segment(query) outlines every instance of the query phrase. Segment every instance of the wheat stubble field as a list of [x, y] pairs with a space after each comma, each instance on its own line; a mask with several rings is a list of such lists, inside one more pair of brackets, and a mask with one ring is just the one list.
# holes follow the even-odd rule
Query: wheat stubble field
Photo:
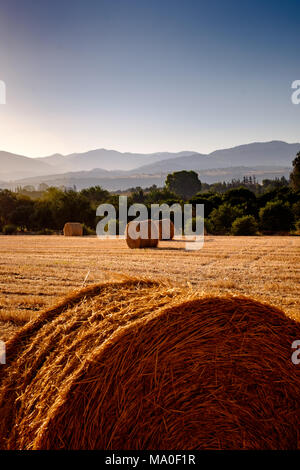
[[221, 295], [225, 294], [244, 295], [280, 307], [292, 318], [300, 318], [299, 303], [300, 268], [300, 237], [225, 237], [207, 236], [203, 250], [197, 251], [185, 251], [183, 241], [160, 242], [158, 249], [129, 250], [124, 240], [100, 240], [94, 237], [32, 236], [0, 236], [0, 336], [4, 340], [17, 328], [35, 316], [42, 310], [55, 303], [66, 295], [82, 287], [113, 278], [120, 274], [171, 280], [173, 282], [186, 285], [202, 293]]

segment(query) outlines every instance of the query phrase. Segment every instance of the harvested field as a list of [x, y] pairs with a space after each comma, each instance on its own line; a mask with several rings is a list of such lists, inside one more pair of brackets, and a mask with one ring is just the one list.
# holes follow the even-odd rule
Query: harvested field
[[90, 287], [70, 296], [23, 327], [7, 344], [7, 364], [0, 368], [0, 448], [5, 449], [152, 449], [175, 450], [186, 449], [300, 449], [299, 426], [300, 370], [291, 362], [291, 344], [300, 334], [300, 324], [290, 319], [280, 310], [246, 298], [201, 296], [189, 287], [182, 288], [145, 279], [128, 279]]
[[176, 241], [161, 241], [157, 249], [130, 250], [124, 240], [101, 241], [94, 237], [68, 238], [61, 236], [0, 236], [0, 320], [10, 320], [20, 325], [34, 317], [41, 311], [73, 291], [81, 287], [87, 274], [86, 285], [101, 282], [120, 273], [137, 276], [147, 276], [191, 285], [201, 292], [219, 295], [226, 294], [245, 295], [279, 307], [293, 318], [300, 318], [299, 301], [300, 269], [300, 237], [225, 237], [207, 236], [204, 249], [194, 252], [184, 250], [184, 242]]

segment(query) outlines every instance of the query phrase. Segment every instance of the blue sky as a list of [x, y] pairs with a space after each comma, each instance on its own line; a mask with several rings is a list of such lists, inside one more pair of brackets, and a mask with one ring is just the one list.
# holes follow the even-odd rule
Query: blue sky
[[103, 147], [122, 151], [143, 152], [193, 150], [205, 153], [216, 149], [254, 141], [283, 140], [290, 142], [300, 141], [300, 107], [291, 103], [291, 83], [300, 78], [299, 46], [300, 42], [300, 4], [298, 0], [277, 1], [261, 0], [186, 1], [168, 0], [0, 0], [0, 79], [5, 81], [7, 88], [7, 105], [0, 105], [0, 149], [31, 156], [77, 152]]

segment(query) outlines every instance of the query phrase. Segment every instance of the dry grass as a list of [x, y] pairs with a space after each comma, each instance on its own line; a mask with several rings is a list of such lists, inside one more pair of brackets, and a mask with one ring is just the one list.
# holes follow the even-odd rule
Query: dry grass
[[201, 296], [191, 288], [182, 288], [145, 279], [128, 279], [90, 287], [70, 296], [23, 327], [16, 336], [7, 343], [7, 365], [1, 367], [0, 408], [0, 448], [5, 449], [175, 449], [300, 449], [299, 426], [300, 370], [291, 362], [291, 344], [300, 334], [300, 324], [288, 318], [280, 310], [246, 298]]
[[0, 335], [1, 341], [7, 342], [20, 328], [20, 325], [10, 321], [0, 321]]
[[22, 324], [37, 315], [40, 311], [56, 302], [60, 298], [81, 287], [86, 276], [89, 272], [86, 285], [103, 281], [118, 273], [169, 279], [190, 285], [205, 293], [221, 295], [225, 294], [246, 295], [279, 307], [292, 317], [299, 319], [300, 249], [300, 237], [222, 237], [208, 236], [203, 249], [196, 252], [184, 250], [184, 243], [176, 240], [159, 242], [159, 249], [130, 250], [124, 240], [101, 241], [94, 237], [70, 238], [55, 236], [0, 236], [0, 320], [12, 320], [16, 324]]

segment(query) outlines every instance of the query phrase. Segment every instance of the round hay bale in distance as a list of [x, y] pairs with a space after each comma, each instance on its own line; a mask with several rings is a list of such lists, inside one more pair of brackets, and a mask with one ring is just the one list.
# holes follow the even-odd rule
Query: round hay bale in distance
[[126, 242], [129, 248], [153, 248], [157, 247], [159, 239], [159, 231], [158, 226], [156, 222], [150, 219], [142, 221], [137, 221], [133, 220], [127, 224], [125, 232], [125, 236]]
[[64, 236], [83, 236], [83, 227], [81, 223], [80, 223], [69, 222], [64, 225], [64, 229], [63, 230]]

